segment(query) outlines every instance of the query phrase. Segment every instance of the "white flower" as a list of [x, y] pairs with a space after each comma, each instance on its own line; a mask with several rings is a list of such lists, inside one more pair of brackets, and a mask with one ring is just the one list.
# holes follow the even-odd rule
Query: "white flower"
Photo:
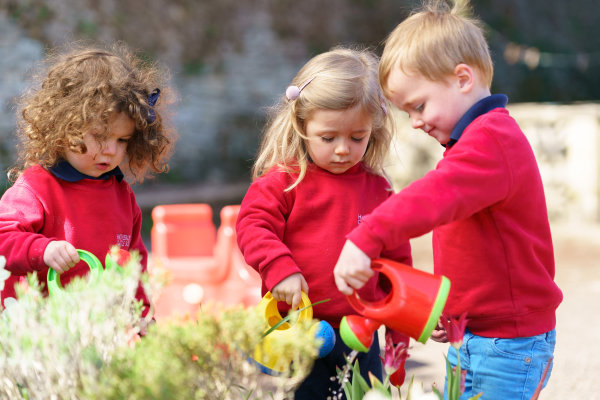
[[0, 256], [0, 291], [4, 289], [5, 284], [5, 280], [10, 276], [10, 272], [4, 269], [6, 261], [4, 256]]
[[365, 393], [364, 397], [363, 395], [363, 400], [387, 400], [391, 399], [391, 396], [386, 394], [379, 390], [375, 389], [372, 389]]
[[407, 399], [416, 400], [439, 400], [436, 394], [432, 392], [425, 392], [422, 384], [414, 383], [410, 388], [407, 395]]

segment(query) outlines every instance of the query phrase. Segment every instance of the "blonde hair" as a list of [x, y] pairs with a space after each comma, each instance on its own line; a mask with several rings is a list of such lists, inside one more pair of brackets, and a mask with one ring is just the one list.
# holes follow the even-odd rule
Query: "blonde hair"
[[[93, 124], [99, 124], [107, 135], [109, 117], [115, 113], [124, 112], [135, 122], [134, 136], [129, 140], [126, 152], [127, 172], [133, 175], [134, 181], [143, 181], [149, 170], [160, 173], [169, 169], [166, 161], [174, 144], [175, 138], [174, 130], [168, 125], [165, 116], [166, 106], [170, 101], [170, 90], [166, 83], [167, 74], [155, 65], [143, 62], [127, 49], [125, 45], [117, 42], [110, 50], [74, 44], [68, 51], [51, 53], [43, 62], [39, 71], [34, 75], [32, 88], [22, 95], [19, 102], [19, 115], [17, 135], [20, 141], [19, 163], [9, 171], [9, 178], [15, 180], [25, 169], [37, 163], [48, 169], [62, 159], [66, 150], [82, 153], [87, 151], [83, 139], [86, 129]], [[148, 103], [148, 96], [158, 87], [162, 92], [157, 103], [153, 108]], [[155, 117], [153, 122], [149, 116], [153, 113]]]
[[455, 0], [452, 9], [446, 0], [424, 0], [423, 7], [398, 25], [387, 38], [379, 67], [380, 84], [387, 96], [387, 81], [392, 68], [398, 68], [405, 73], [418, 73], [430, 80], [434, 81], [443, 80], [452, 74], [458, 64], [464, 63], [478, 70], [481, 77], [481, 84], [490, 88], [493, 75], [493, 65], [480, 21], [470, 16], [471, 10], [468, 0]]
[[252, 172], [253, 179], [257, 179], [275, 166], [291, 174], [297, 173], [298, 177], [292, 185], [285, 190], [290, 190], [299, 184], [306, 174], [309, 158], [304, 141], [307, 139], [305, 129], [306, 123], [317, 109], [344, 110], [356, 106], [372, 115], [372, 130], [367, 149], [362, 160], [371, 172], [384, 176], [383, 165], [392, 137], [392, 125], [385, 109], [387, 105], [378, 82], [377, 71], [377, 57], [369, 50], [338, 47], [316, 56], [307, 62], [293, 79], [291, 84], [300, 87], [311, 79], [310, 83], [303, 88], [298, 98], [289, 101], [284, 95], [279, 103], [271, 108], [260, 148]]

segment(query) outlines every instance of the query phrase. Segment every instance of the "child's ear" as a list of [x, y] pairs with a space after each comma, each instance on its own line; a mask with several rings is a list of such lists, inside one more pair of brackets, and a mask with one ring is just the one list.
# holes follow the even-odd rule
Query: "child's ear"
[[461, 91], [465, 93], [470, 91], [473, 87], [475, 82], [475, 76], [474, 71], [468, 64], [461, 63], [456, 66], [454, 70], [454, 74], [457, 79], [458, 84]]

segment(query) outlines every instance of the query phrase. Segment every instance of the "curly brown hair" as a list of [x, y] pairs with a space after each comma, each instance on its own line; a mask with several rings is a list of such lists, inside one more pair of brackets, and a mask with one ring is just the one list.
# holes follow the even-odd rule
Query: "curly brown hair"
[[[39, 72], [34, 75], [32, 88], [21, 96], [19, 103], [19, 119], [17, 125], [17, 135], [20, 141], [18, 164], [9, 171], [9, 177], [14, 180], [27, 168], [38, 163], [47, 169], [62, 159], [66, 150], [83, 153], [87, 150], [83, 142], [84, 133], [91, 124], [99, 124], [106, 132], [110, 115], [124, 111], [135, 123], [135, 132], [127, 147], [125, 172], [132, 176], [134, 181], [141, 182], [153, 172], [160, 173], [168, 170], [167, 160], [176, 140], [175, 133], [168, 123], [167, 107], [172, 101], [172, 90], [167, 86], [168, 73], [153, 63], [144, 61], [120, 42], [107, 49], [74, 44], [68, 50], [51, 53], [42, 63]], [[156, 88], [160, 88], [161, 94], [155, 106], [148, 105], [148, 97]]]

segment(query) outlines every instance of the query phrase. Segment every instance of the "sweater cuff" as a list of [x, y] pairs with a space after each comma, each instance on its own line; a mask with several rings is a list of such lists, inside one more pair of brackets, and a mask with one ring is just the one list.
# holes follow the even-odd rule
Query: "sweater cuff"
[[268, 290], [271, 291], [273, 287], [287, 277], [295, 273], [302, 273], [291, 257], [283, 256], [272, 261], [262, 269], [260, 274], [265, 285]]
[[43, 260], [43, 256], [46, 248], [52, 239], [44, 237], [40, 237], [33, 241], [29, 247], [28, 254], [28, 259], [30, 268], [34, 271], [38, 271], [47, 268]]
[[346, 238], [352, 242], [367, 255], [371, 259], [379, 257], [383, 249], [383, 244], [376, 238], [371, 236], [367, 228], [360, 226], [349, 233]]

